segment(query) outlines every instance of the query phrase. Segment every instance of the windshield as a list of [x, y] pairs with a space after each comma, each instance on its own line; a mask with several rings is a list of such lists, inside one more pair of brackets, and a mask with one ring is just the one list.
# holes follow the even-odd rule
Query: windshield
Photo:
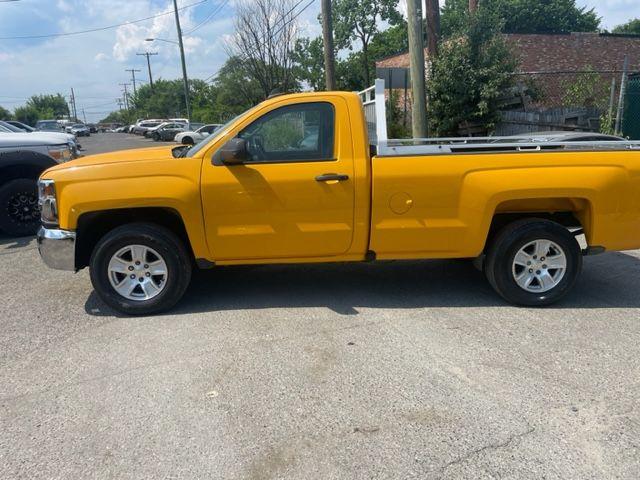
[[259, 104], [242, 113], [220, 127], [218, 128], [212, 133], [196, 144], [187, 151], [184, 156], [188, 157], [192, 157], [202, 150], [213, 140], [226, 133], [229, 127], [238, 120], [243, 117], [248, 115], [260, 106]]
[[0, 122], [0, 126], [4, 127], [6, 130], [19, 133], [24, 133], [24, 130], [18, 128], [13, 125], [10, 124], [5, 122]]

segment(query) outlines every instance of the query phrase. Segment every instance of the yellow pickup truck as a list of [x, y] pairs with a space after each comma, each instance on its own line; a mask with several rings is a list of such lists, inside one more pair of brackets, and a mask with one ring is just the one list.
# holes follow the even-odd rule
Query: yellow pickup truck
[[[108, 306], [128, 314], [147, 314], [174, 307], [187, 289], [193, 267], [211, 268], [217, 265], [279, 263], [346, 262], [404, 259], [475, 258], [495, 291], [511, 303], [530, 306], [550, 305], [569, 292], [581, 270], [583, 254], [640, 248], [640, 154], [638, 143], [622, 141], [547, 143], [525, 138], [387, 140], [384, 118], [384, 93], [378, 84], [374, 90], [357, 93], [333, 92], [290, 94], [269, 99], [234, 119], [196, 146], [158, 147], [89, 156], [51, 168], [41, 175], [39, 191], [43, 225], [37, 239], [43, 261], [52, 268], [76, 271], [89, 265], [93, 287]], [[576, 237], [583, 234], [587, 246], [581, 246]]]

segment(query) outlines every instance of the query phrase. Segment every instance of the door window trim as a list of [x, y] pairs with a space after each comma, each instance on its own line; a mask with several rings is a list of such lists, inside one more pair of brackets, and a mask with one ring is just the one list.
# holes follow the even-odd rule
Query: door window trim
[[241, 129], [233, 138], [237, 138], [242, 132], [249, 128], [257, 122], [263, 120], [279, 111], [298, 108], [302, 106], [308, 108], [317, 105], [325, 105], [330, 107], [330, 113], [331, 117], [329, 121], [331, 137], [330, 136], [331, 146], [331, 155], [326, 158], [302, 158], [280, 159], [258, 161], [248, 160], [237, 164], [240, 165], [252, 165], [275, 164], [302, 163], [311, 163], [334, 162], [338, 161], [336, 153], [336, 110], [334, 104], [328, 101], [315, 101], [311, 102], [301, 102], [280, 106], [268, 111]]

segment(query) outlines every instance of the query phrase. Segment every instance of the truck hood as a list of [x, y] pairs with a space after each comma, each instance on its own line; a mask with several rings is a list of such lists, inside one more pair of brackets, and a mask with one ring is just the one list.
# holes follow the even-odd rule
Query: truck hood
[[98, 165], [125, 162], [152, 160], [169, 159], [173, 158], [172, 149], [176, 146], [166, 146], [116, 151], [107, 153], [91, 155], [79, 158], [63, 164], [64, 168]]
[[61, 136], [51, 136], [50, 134], [36, 133], [28, 133], [0, 133], [0, 147], [17, 147], [40, 146], [48, 146], [68, 144], [69, 140], [65, 137]]

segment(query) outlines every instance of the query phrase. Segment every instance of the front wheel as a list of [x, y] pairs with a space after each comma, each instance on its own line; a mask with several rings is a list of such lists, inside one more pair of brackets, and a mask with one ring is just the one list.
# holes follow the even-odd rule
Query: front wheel
[[538, 219], [528, 219], [515, 222], [505, 227], [497, 236], [489, 249], [485, 266], [485, 273], [490, 284], [503, 298], [512, 303], [525, 306], [545, 306], [556, 302], [565, 296], [572, 288], [582, 268], [582, 256], [579, 244], [573, 235], [564, 227], [554, 222]]
[[170, 231], [157, 225], [141, 223], [135, 223], [121, 226], [111, 231], [100, 240], [93, 252], [90, 262], [91, 281], [97, 293], [105, 303], [117, 311], [130, 315], [140, 315], [156, 313], [170, 309], [181, 299], [190, 281], [191, 275], [191, 260], [182, 241]]
[[37, 181], [33, 179], [22, 178], [10, 181], [0, 188], [0, 229], [9, 235], [18, 236], [34, 235], [37, 231], [40, 225], [40, 209], [38, 203]]

